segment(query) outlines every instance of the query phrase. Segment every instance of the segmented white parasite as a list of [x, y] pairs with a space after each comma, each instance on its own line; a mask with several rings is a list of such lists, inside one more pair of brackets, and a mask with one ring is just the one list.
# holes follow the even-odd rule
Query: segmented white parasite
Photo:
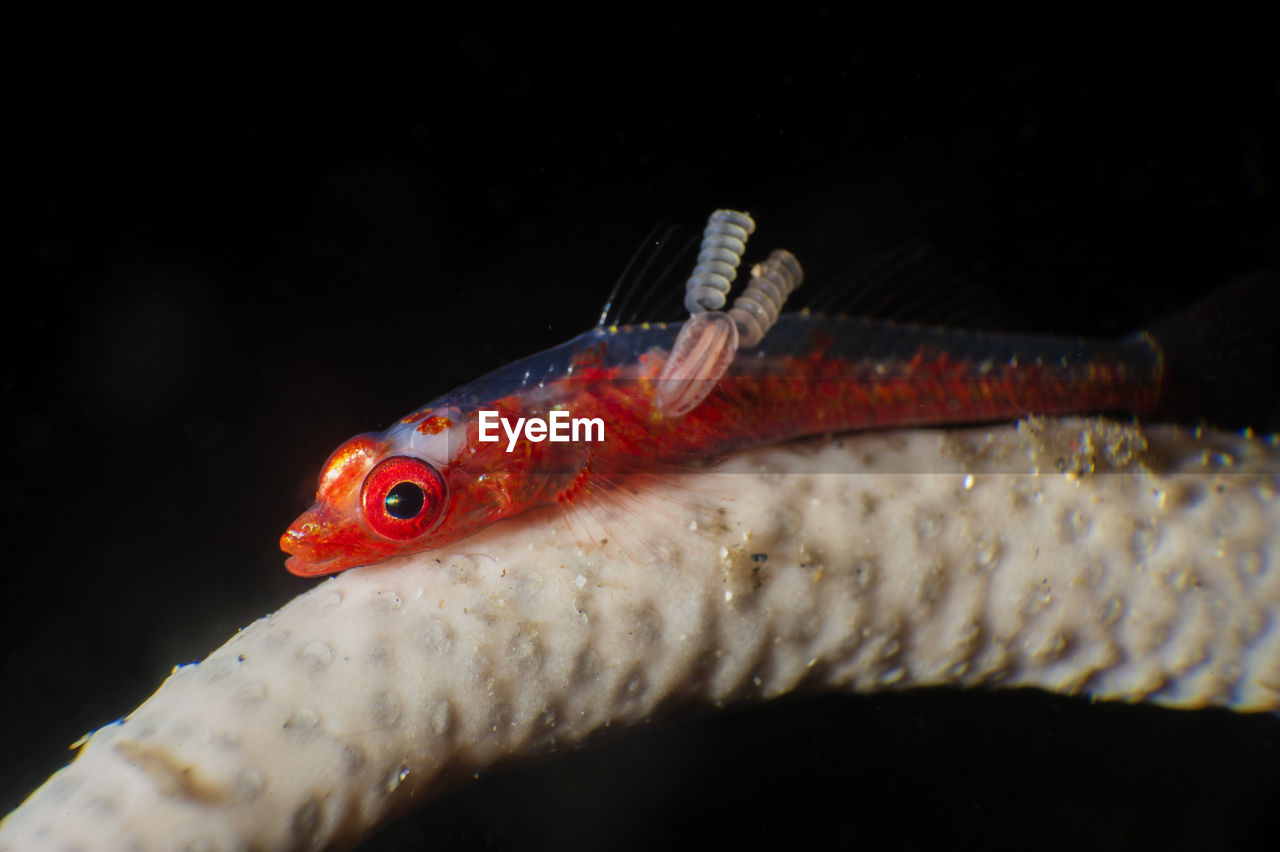
[[803, 271], [796, 257], [785, 249], [775, 249], [764, 263], [754, 264], [747, 289], [737, 297], [728, 313], [736, 325], [739, 335], [738, 344], [740, 348], [749, 348], [758, 345], [777, 320], [781, 309], [787, 298], [803, 282]]
[[705, 228], [696, 264], [686, 284], [685, 306], [692, 314], [724, 308], [726, 298], [741, 262], [747, 240], [755, 228], [755, 223], [747, 213], [731, 210], [716, 210], [709, 218]]
[[776, 321], [787, 296], [803, 282], [803, 272], [797, 259], [786, 250], [775, 250], [764, 263], [756, 264], [746, 291], [736, 299], [729, 312], [721, 311], [745, 248], [745, 241], [756, 226], [746, 213], [719, 209], [709, 217], [696, 267], [686, 286], [685, 305], [691, 317], [685, 322], [658, 377], [655, 392], [657, 406], [666, 416], [679, 416], [697, 407], [714, 389], [740, 348], [758, 345]]

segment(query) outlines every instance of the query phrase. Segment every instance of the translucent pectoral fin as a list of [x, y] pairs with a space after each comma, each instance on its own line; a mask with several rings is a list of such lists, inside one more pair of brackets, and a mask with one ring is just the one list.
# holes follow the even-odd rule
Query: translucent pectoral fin
[[557, 497], [567, 527], [582, 546], [615, 546], [632, 561], [641, 564], [671, 562], [675, 545], [668, 533], [671, 529], [713, 530], [722, 522], [725, 505], [733, 500], [733, 479], [714, 472], [714, 460], [690, 457], [672, 461], [658, 461], [648, 456], [612, 454], [595, 457], [575, 484]]

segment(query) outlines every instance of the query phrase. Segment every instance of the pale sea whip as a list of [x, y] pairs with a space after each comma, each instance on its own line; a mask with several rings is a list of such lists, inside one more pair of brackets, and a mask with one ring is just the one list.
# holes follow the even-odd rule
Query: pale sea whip
[[[0, 825], [0, 848], [306, 849], [351, 846], [374, 827], [500, 760], [570, 747], [592, 734], [647, 719], [655, 708], [765, 699], [799, 688], [871, 691], [930, 684], [1023, 685], [1108, 698], [1256, 710], [1280, 707], [1279, 454], [1272, 441], [1163, 427], [1141, 430], [1100, 420], [1032, 420], [996, 429], [880, 433], [741, 454], [727, 463], [734, 498], [697, 531], [664, 524], [669, 560], [644, 570], [609, 547], [582, 546], [554, 511], [531, 513], [448, 549], [340, 574], [244, 630], [198, 665], [181, 668], [128, 719], [95, 733], [72, 765], [56, 774]], [[866, 473], [826, 474], [854, 457]]]

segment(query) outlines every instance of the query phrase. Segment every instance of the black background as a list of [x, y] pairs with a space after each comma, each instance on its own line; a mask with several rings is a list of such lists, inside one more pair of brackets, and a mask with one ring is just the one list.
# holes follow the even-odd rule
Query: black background
[[[532, 25], [442, 27], [412, 45], [310, 50], [49, 51], [41, 61], [0, 64], [12, 151], [5, 164], [17, 219], [3, 315], [5, 581], [0, 628], [0, 813], [70, 758], [68, 743], [135, 708], [177, 663], [201, 658], [235, 631], [311, 585], [284, 572], [277, 537], [309, 499], [320, 462], [346, 436], [385, 425], [435, 395], [589, 327], [625, 261], [655, 222], [678, 221], [696, 230], [713, 207], [747, 208], [758, 218], [760, 248], [791, 247], [815, 282], [847, 268], [860, 253], [923, 237], [1026, 318], [1027, 330], [1104, 335], [1125, 332], [1243, 272], [1276, 262], [1280, 235], [1280, 64], [1239, 42], [1142, 37], [1059, 41], [1054, 23], [1004, 13], [960, 22], [946, 44], [920, 39], [914, 14], [876, 20], [818, 15], [725, 31], [713, 22], [639, 18], [586, 37], [556, 37]], [[1027, 692], [796, 699], [625, 735], [604, 746], [488, 777], [381, 834], [368, 848], [642, 848], [749, 844], [780, 848], [1010, 842], [1074, 846], [1213, 845], [1274, 837], [1280, 728], [1272, 717], [1106, 705]]]

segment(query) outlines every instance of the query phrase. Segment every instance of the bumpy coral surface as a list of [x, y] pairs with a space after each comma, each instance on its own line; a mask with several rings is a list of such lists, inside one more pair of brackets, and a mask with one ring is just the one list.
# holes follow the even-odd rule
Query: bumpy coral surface
[[[885, 433], [744, 453], [710, 474], [688, 474], [570, 523], [552, 511], [501, 524], [455, 547], [340, 574], [246, 628], [201, 663], [180, 668], [129, 718], [95, 733], [72, 764], [52, 777], [0, 826], [0, 849], [127, 848], [169, 849], [314, 848], [351, 845], [375, 826], [508, 757], [544, 753], [647, 718], [660, 708], [771, 698], [801, 687], [867, 691], [935, 684], [1027, 685], [1100, 697], [1262, 710], [1280, 705], [1280, 574], [1275, 563], [1280, 526], [1280, 454], [1265, 441], [1163, 428], [1143, 431], [1098, 420], [1027, 421], [1011, 429]], [[581, 531], [602, 521], [615, 535], [603, 546], [585, 542]]]

